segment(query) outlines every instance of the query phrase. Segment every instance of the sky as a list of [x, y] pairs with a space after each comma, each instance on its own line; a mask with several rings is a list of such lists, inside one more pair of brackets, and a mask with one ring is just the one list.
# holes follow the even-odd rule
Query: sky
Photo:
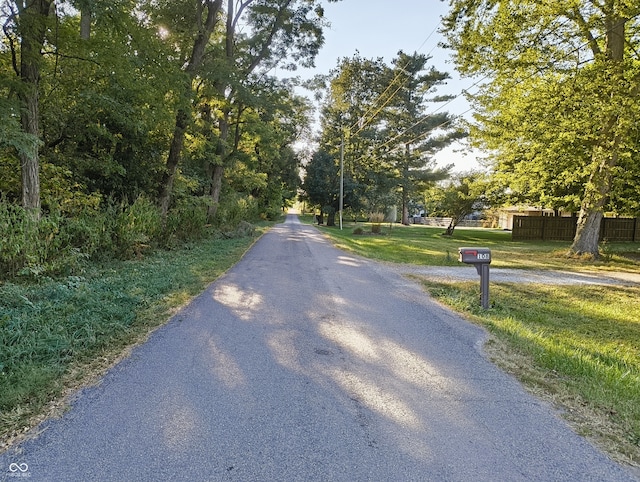
[[[458, 96], [455, 100], [441, 109], [455, 115], [464, 115], [469, 118], [471, 114], [469, 105], [462, 94], [463, 89], [473, 90], [474, 79], [461, 79], [457, 73], [451, 60], [451, 51], [440, 48], [437, 44], [444, 39], [437, 31], [440, 25], [441, 17], [447, 13], [449, 3], [438, 0], [342, 0], [337, 3], [324, 3], [325, 18], [330, 22], [331, 26], [325, 30], [325, 44], [316, 59], [316, 69], [300, 69], [295, 73], [305, 79], [317, 74], [327, 74], [331, 69], [336, 67], [339, 58], [352, 56], [358, 51], [363, 58], [376, 58], [381, 57], [389, 64], [400, 49], [409, 54], [416, 52], [433, 57], [429, 63], [438, 69], [449, 73], [451, 77], [445, 86], [439, 87], [437, 93]], [[454, 163], [454, 171], [463, 171], [479, 167], [476, 161], [477, 153], [464, 154], [460, 152], [461, 145], [456, 145], [441, 152], [435, 157], [439, 165]]]

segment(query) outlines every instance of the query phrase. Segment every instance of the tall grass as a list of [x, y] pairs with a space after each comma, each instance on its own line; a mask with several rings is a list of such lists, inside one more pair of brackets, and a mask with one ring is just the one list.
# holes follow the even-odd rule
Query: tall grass
[[166, 231], [169, 235], [164, 238], [164, 245], [168, 247], [183, 242], [202, 239], [207, 234], [207, 213], [211, 202], [209, 197], [198, 197], [190, 197], [177, 200], [176, 206], [169, 211], [166, 223]]
[[19, 275], [39, 275], [52, 272], [57, 272], [76, 265], [83, 255], [72, 245], [65, 242], [65, 235], [61, 231], [63, 222], [61, 216], [56, 214], [45, 216], [40, 220], [36, 220], [31, 214], [22, 208], [5, 202], [0, 202], [0, 277], [9, 277]]
[[381, 227], [383, 222], [385, 218], [384, 213], [378, 212], [373, 212], [369, 214], [369, 221], [371, 224], [371, 232], [375, 234], [380, 234], [382, 229]]
[[249, 236], [229, 239], [207, 238], [191, 245], [169, 251], [157, 250], [140, 259], [103, 261], [99, 263], [88, 263], [83, 276], [74, 275], [56, 278], [42, 278], [36, 283], [6, 282], [0, 285], [0, 441], [7, 440], [39, 413], [67, 387], [85, 378], [94, 366], [107, 364], [118, 357], [124, 347], [134, 342], [167, 319], [172, 309], [184, 303], [236, 262], [253, 242], [255, 238]]
[[[170, 248], [211, 235], [214, 228], [207, 223], [207, 210], [210, 202], [205, 198], [194, 198], [180, 201], [170, 210], [166, 220], [162, 219], [158, 208], [148, 198], [140, 197], [130, 203], [108, 200], [100, 209], [90, 206], [77, 210], [71, 215], [54, 210], [43, 214], [40, 220], [36, 220], [22, 207], [0, 200], [0, 279], [10, 280], [17, 277], [35, 280], [42, 276], [64, 276], [81, 274], [88, 260], [108, 259], [112, 258], [129, 259], [141, 256], [156, 248]], [[220, 213], [217, 229], [226, 232], [234, 230], [243, 220], [256, 219], [255, 205], [245, 199], [234, 199], [225, 203]]]
[[116, 246], [116, 254], [129, 259], [133, 254], [140, 256], [141, 252], [157, 243], [163, 232], [163, 222], [158, 208], [151, 201], [144, 197], [139, 197], [130, 205], [121, 205], [115, 217], [114, 231]]
[[237, 227], [241, 221], [251, 219], [259, 219], [259, 210], [257, 200], [250, 196], [243, 196], [237, 193], [231, 193], [226, 196], [219, 206], [214, 221], [215, 225], [224, 230]]

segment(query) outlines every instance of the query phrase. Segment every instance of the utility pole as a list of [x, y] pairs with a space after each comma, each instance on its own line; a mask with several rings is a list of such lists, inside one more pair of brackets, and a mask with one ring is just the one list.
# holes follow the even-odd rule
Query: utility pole
[[343, 228], [343, 205], [344, 183], [344, 130], [342, 130], [341, 138], [340, 151], [340, 186], [339, 209], [339, 222], [340, 230], [344, 229]]

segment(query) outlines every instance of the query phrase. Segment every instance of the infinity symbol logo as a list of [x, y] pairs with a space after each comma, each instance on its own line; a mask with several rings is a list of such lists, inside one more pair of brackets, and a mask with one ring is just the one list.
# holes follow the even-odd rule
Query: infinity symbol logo
[[18, 464], [16, 463], [11, 463], [9, 466], [9, 471], [13, 473], [19, 471], [23, 473], [27, 472], [28, 470], [28, 465], [25, 463]]

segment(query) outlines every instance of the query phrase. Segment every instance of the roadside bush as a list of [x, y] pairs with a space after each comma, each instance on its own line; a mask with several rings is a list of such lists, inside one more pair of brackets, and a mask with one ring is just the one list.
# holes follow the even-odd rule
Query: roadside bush
[[260, 215], [260, 217], [266, 220], [273, 221], [278, 219], [282, 215], [283, 211], [281, 206], [281, 202], [274, 201], [264, 208], [263, 207], [263, 211]]
[[259, 210], [257, 200], [250, 196], [244, 197], [238, 195], [228, 195], [219, 205], [214, 221], [215, 225], [223, 229], [232, 229], [239, 225], [241, 221], [257, 219], [259, 216]]
[[260, 211], [260, 219], [272, 221], [279, 219], [283, 213], [283, 201], [288, 195], [282, 187], [283, 186], [269, 185], [263, 194], [258, 199], [258, 204]]
[[224, 238], [231, 239], [241, 238], [248, 237], [252, 237], [255, 232], [255, 226], [250, 223], [246, 221], [241, 221], [238, 226], [231, 230], [222, 233]]
[[78, 250], [90, 258], [94, 258], [113, 254], [116, 250], [114, 236], [114, 232], [116, 221], [116, 215], [119, 208], [112, 204], [103, 210], [90, 208], [86, 208], [70, 217], [64, 217], [63, 222], [62, 231], [69, 246]]
[[200, 239], [204, 237], [206, 233], [208, 208], [211, 204], [211, 199], [207, 196], [205, 197], [199, 197], [185, 198], [177, 202], [176, 206], [170, 210], [167, 217], [165, 230], [166, 234], [163, 244], [170, 247], [175, 241], [184, 241]]
[[372, 233], [380, 234], [381, 230], [381, 226], [385, 219], [384, 213], [378, 212], [373, 212], [369, 214], [369, 221], [372, 225], [371, 229]]
[[[0, 279], [10, 279], [17, 276], [35, 279], [43, 276], [74, 275], [82, 272], [88, 259], [113, 258], [126, 259], [137, 257], [158, 246], [171, 247], [190, 241], [204, 238], [211, 231], [207, 218], [210, 201], [208, 197], [182, 199], [169, 213], [164, 226], [160, 212], [156, 205], [146, 197], [139, 197], [132, 204], [108, 200], [100, 208], [91, 203], [82, 207], [76, 206], [73, 213], [64, 211], [51, 204], [49, 212], [44, 211], [38, 221], [18, 204], [0, 200]], [[249, 223], [243, 224], [246, 219], [257, 219], [257, 203], [253, 198], [236, 196], [228, 200], [221, 207], [216, 218], [218, 232], [227, 237], [242, 237], [252, 235], [254, 227]]]
[[42, 216], [38, 221], [22, 207], [0, 200], [0, 276], [7, 278], [18, 276], [33, 277], [73, 272], [81, 268], [82, 262], [87, 257], [81, 251], [68, 243], [68, 237], [64, 230], [64, 219], [59, 213], [52, 213]]
[[142, 252], [156, 244], [163, 230], [162, 225], [162, 219], [158, 208], [149, 200], [142, 196], [136, 199], [132, 205], [126, 206], [123, 202], [121, 209], [116, 218], [115, 232], [117, 255], [124, 258], [127, 258], [134, 254], [140, 256]]
[[33, 255], [30, 251], [35, 243], [37, 235], [37, 227], [35, 222], [25, 214], [27, 214], [23, 209], [3, 201], [0, 204], [0, 268], [3, 273], [15, 274], [19, 268], [23, 266], [28, 258]]

